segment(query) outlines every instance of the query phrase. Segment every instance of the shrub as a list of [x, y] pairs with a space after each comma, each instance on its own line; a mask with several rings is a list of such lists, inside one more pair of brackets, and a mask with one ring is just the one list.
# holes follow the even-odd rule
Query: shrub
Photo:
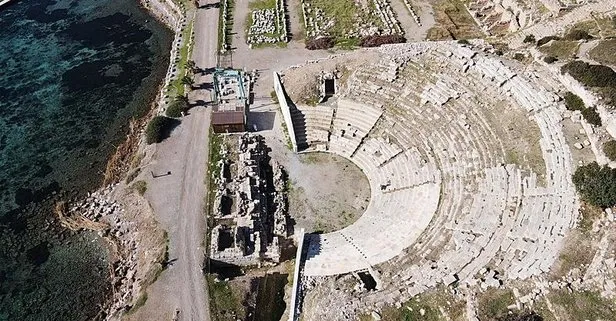
[[272, 100], [275, 104], [279, 104], [278, 97], [275, 91], [271, 91], [270, 94]]
[[459, 44], [468, 45], [471, 43], [466, 39], [461, 39], [456, 42]]
[[360, 46], [365, 47], [377, 47], [384, 44], [402, 43], [406, 41], [404, 37], [400, 35], [375, 35], [373, 36], [366, 36], [361, 39]]
[[552, 56], [545, 56], [543, 59], [545, 63], [551, 64], [557, 61], [558, 59]]
[[561, 40], [561, 38], [557, 36], [547, 36], [542, 38], [537, 41], [537, 45], [538, 47], [546, 44], [553, 40]]
[[320, 38], [308, 40], [306, 42], [306, 49], [310, 50], [327, 49], [334, 47], [335, 42], [333, 38], [329, 37], [322, 37]]
[[528, 35], [524, 38], [523, 43], [535, 43], [536, 41], [535, 36], [531, 34], [529, 35]]
[[163, 116], [155, 116], [148, 124], [146, 128], [146, 141], [148, 144], [157, 143], [161, 142], [164, 138], [165, 133], [169, 128], [172, 122], [170, 118]]
[[126, 178], [126, 180], [125, 180], [127, 184], [131, 182], [140, 174], [141, 170], [140, 168], [136, 168], [136, 169], [130, 172], [129, 173]]
[[601, 65], [592, 65], [582, 61], [576, 60], [566, 64], [561, 67], [561, 73], [568, 73], [576, 80], [589, 87], [612, 87], [616, 86], [616, 72], [609, 67]]
[[584, 200], [592, 205], [604, 208], [611, 207], [616, 205], [616, 169], [612, 169], [605, 165], [603, 167], [599, 166], [595, 161], [587, 165], [579, 167], [575, 172], [573, 176], [573, 182], [578, 192]]
[[508, 314], [505, 316], [497, 319], [496, 321], [543, 321], [543, 317], [539, 315], [534, 312], [515, 312]]
[[137, 181], [133, 184], [133, 188], [141, 195], [145, 195], [144, 194], [147, 190], [147, 184], [145, 181], [141, 180]]
[[570, 92], [566, 92], [564, 95], [564, 99], [566, 108], [573, 111], [577, 110], [582, 111], [587, 108], [586, 107], [582, 99], [578, 96]]
[[574, 41], [581, 40], [589, 40], [594, 38], [590, 35], [589, 35], [587, 31], [577, 29], [573, 29], [563, 38], [566, 40], [570, 40]]
[[616, 142], [615, 140], [611, 140], [606, 142], [605, 142], [602, 147], [603, 151], [610, 160], [615, 161], [616, 161]]
[[521, 62], [525, 60], [525, 58], [526, 58], [524, 54], [520, 53], [515, 53], [513, 57], [516, 60], [521, 61]]
[[187, 111], [189, 106], [186, 100], [181, 98], [177, 98], [172, 102], [171, 102], [166, 111], [166, 116], [176, 118], [181, 117], [183, 112]]
[[592, 125], [599, 126], [601, 126], [602, 122], [600, 116], [596, 111], [594, 108], [584, 108], [586, 109], [582, 110], [582, 115], [587, 122]]

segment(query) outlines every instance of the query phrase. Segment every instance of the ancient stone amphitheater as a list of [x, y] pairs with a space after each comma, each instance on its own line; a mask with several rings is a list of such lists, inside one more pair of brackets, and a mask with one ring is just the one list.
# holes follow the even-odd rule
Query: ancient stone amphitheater
[[[307, 254], [303, 271], [304, 276], [328, 276], [376, 267], [380, 270], [385, 290], [390, 286], [391, 303], [398, 297], [410, 297], [440, 283], [464, 282], [474, 284], [487, 267], [500, 271], [499, 281], [510, 279], [525, 279], [548, 271], [557, 259], [566, 231], [575, 225], [579, 205], [571, 178], [573, 172], [570, 150], [562, 131], [563, 107], [557, 94], [559, 90], [557, 82], [539, 78], [492, 54], [488, 47], [473, 47], [452, 42], [403, 44], [381, 47], [378, 61], [358, 67], [345, 81], [336, 103], [331, 106], [291, 106], [291, 117], [299, 151], [325, 151], [345, 157], [362, 169], [371, 184], [371, 198], [368, 208], [354, 224], [333, 233], [308, 236]], [[523, 131], [537, 128], [538, 153], [543, 160], [540, 174], [530, 166], [508, 161], [506, 146], [511, 143], [501, 133], [508, 130]], [[524, 116], [516, 128], [498, 128], [493, 116], [487, 116], [487, 110], [495, 104]]]

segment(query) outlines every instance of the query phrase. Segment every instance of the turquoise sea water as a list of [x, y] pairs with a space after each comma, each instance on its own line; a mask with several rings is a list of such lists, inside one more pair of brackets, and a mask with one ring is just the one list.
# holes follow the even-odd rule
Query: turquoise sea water
[[54, 219], [51, 209], [56, 200], [69, 197], [76, 198], [99, 185], [107, 158], [124, 138], [131, 118], [143, 115], [147, 110], [165, 73], [173, 34], [139, 7], [137, 0], [17, 0], [12, 4], [0, 9], [0, 320], [87, 320], [101, 318], [100, 309], [109, 290], [107, 255], [104, 245], [94, 234], [85, 232], [76, 233], [61, 228]]

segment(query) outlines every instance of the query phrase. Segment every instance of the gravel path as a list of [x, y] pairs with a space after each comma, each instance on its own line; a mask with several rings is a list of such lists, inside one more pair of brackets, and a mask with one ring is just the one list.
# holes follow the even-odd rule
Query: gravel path
[[[204, 210], [206, 190], [205, 181], [208, 156], [208, 136], [210, 120], [210, 109], [204, 106], [204, 102], [209, 102], [211, 97], [208, 89], [196, 89], [189, 94], [190, 101], [198, 104], [190, 110], [188, 115], [181, 119], [181, 124], [173, 130], [170, 137], [158, 145], [152, 161], [146, 170], [154, 174], [148, 176], [148, 190], [146, 195], [152, 206], [158, 220], [169, 234], [169, 253], [170, 265], [148, 289], [148, 299], [144, 307], [138, 310], [136, 320], [189, 320], [210, 321], [209, 302], [205, 277], [202, 271], [205, 250], [202, 246], [206, 230], [205, 214]], [[216, 67], [218, 9], [213, 8], [197, 10], [195, 24], [195, 42], [193, 57], [198, 67], [203, 69]], [[212, 82], [212, 74], [200, 75], [196, 77], [195, 86]], [[209, 2], [201, 0], [201, 6]]]

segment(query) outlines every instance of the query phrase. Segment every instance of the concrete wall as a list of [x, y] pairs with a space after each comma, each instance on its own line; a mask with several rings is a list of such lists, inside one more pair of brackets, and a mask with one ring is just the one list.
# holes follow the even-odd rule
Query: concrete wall
[[304, 228], [301, 228], [298, 234], [297, 239], [297, 249], [293, 281], [293, 285], [291, 301], [291, 305], [289, 311], [289, 321], [295, 321], [299, 319], [299, 301], [298, 297], [300, 285], [300, 270], [304, 239], [305, 232]]
[[273, 73], [274, 83], [274, 89], [282, 112], [283, 118], [287, 128], [287, 134], [289, 135], [292, 145], [293, 151], [296, 152], [298, 151], [297, 143], [291, 116], [291, 112], [288, 104], [286, 98], [279, 74], [276, 72]]

